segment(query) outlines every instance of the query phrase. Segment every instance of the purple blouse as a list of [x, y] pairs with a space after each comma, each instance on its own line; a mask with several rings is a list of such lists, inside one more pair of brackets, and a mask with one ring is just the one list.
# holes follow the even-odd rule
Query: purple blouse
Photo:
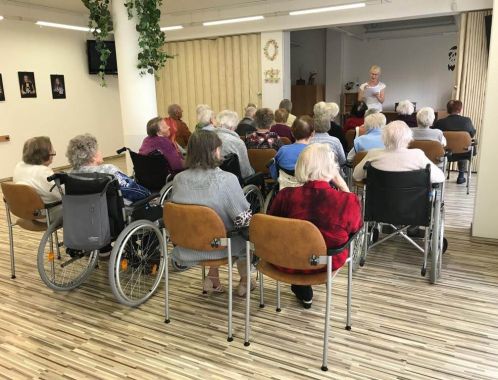
[[173, 172], [178, 172], [184, 169], [182, 161], [182, 158], [178, 152], [173, 142], [167, 138], [162, 136], [147, 136], [143, 141], [142, 145], [139, 150], [139, 154], [147, 155], [156, 150], [160, 151], [166, 159], [170, 167]]
[[270, 132], [274, 132], [280, 137], [285, 137], [289, 138], [291, 142], [295, 142], [295, 140], [291, 132], [291, 128], [285, 124], [279, 124], [277, 123], [271, 127]]

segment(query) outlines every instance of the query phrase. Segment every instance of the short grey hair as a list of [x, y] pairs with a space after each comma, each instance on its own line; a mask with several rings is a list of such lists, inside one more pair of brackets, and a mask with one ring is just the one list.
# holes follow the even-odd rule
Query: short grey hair
[[370, 108], [366, 110], [364, 116], [365, 118], [370, 115], [378, 113], [380, 113], [380, 111], [378, 109], [374, 108]]
[[248, 106], [245, 110], [245, 117], [252, 118], [250, 119], [254, 118], [255, 112], [256, 114], [257, 109], [256, 107]]
[[278, 108], [282, 108], [286, 109], [290, 114], [292, 110], [292, 105], [293, 107], [291, 100], [287, 99], [283, 99], [280, 103]]
[[335, 156], [329, 144], [314, 143], [307, 146], [300, 154], [296, 164], [295, 175], [297, 180], [302, 183], [305, 183], [309, 181], [320, 180], [324, 180], [329, 181], [336, 177], [338, 173], [338, 167], [336, 163]]
[[385, 147], [386, 151], [393, 151], [397, 149], [403, 148], [407, 148], [409, 144], [413, 139], [413, 135], [412, 131], [404, 121], [396, 120], [386, 125], [382, 132], [382, 137]]
[[331, 126], [330, 123], [337, 115], [339, 111], [339, 106], [335, 103], [327, 103], [322, 101], [315, 104], [313, 109], [315, 125], [315, 131], [318, 133], [325, 133], [329, 131]]
[[229, 110], [224, 110], [217, 114], [217, 119], [219, 127], [221, 127], [230, 130], [235, 130], [239, 122], [239, 118], [237, 113], [233, 111]]
[[424, 107], [418, 111], [417, 114], [416, 119], [417, 117], [417, 123], [419, 127], [427, 128], [433, 125], [435, 118], [435, 113], [432, 107]]
[[414, 110], [414, 105], [408, 100], [403, 100], [399, 102], [397, 107], [396, 110], [398, 114], [405, 115], [409, 115], [413, 114]]
[[377, 129], [385, 127], [386, 123], [386, 118], [384, 114], [379, 112], [380, 113], [374, 113], [370, 115], [367, 116], [364, 120], [364, 126], [366, 130]]
[[74, 169], [79, 169], [80, 167], [88, 165], [92, 161], [96, 154], [98, 150], [98, 146], [96, 138], [90, 134], [83, 134], [75, 137], [70, 140], [67, 148], [66, 155], [67, 159]]
[[203, 111], [207, 109], [211, 109], [212, 108], [208, 105], [206, 104], [198, 104], [196, 107], [196, 112], [197, 120], [199, 120], [199, 118]]
[[214, 111], [209, 108], [204, 108], [200, 110], [198, 114], [198, 120], [199, 124], [204, 125], [209, 125], [214, 118]]

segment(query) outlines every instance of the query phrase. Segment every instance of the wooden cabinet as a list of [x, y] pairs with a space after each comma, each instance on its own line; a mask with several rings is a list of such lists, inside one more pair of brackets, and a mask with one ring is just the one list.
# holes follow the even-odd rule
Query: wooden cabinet
[[293, 85], [291, 88], [291, 100], [293, 104], [292, 113], [297, 116], [306, 115], [312, 116], [313, 112], [313, 107], [317, 102], [324, 101], [325, 95], [324, 85]]
[[341, 112], [344, 116], [345, 115], [349, 114], [354, 103], [357, 101], [358, 97], [358, 92], [351, 92], [349, 93], [343, 93], [341, 99]]

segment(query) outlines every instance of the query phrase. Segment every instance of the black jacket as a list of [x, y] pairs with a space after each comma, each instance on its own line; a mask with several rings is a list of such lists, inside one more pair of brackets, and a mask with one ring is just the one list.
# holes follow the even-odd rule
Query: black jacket
[[432, 128], [437, 129], [444, 131], [467, 131], [473, 138], [476, 132], [476, 131], [470, 118], [466, 117], [456, 114], [451, 114], [445, 118], [437, 120]]

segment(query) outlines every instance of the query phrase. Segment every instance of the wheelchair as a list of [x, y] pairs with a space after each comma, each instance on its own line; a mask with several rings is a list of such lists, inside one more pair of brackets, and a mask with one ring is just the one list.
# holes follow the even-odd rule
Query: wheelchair
[[[368, 161], [365, 166], [367, 172], [362, 199], [364, 216], [363, 251], [358, 265], [363, 266], [370, 249], [395, 236], [400, 236], [405, 239], [424, 255], [421, 271], [422, 276], [426, 275], [429, 253], [431, 258], [430, 275], [430, 283], [435, 284], [440, 276], [442, 263], [442, 254], [446, 251], [448, 243], [444, 236], [444, 183], [430, 183], [430, 164], [425, 169], [403, 172], [388, 172], [376, 169]], [[407, 235], [407, 229], [411, 226], [424, 226], [423, 247]], [[386, 236], [379, 236], [385, 225], [390, 229]]]
[[129, 205], [125, 205], [118, 181], [112, 175], [99, 173], [57, 173], [46, 180], [54, 181], [63, 197], [63, 216], [52, 222], [43, 236], [38, 249], [37, 266], [42, 281], [50, 288], [56, 291], [67, 291], [76, 288], [87, 280], [98, 263], [99, 252], [111, 250], [110, 242], [114, 241], [108, 265], [109, 281], [113, 294], [120, 303], [134, 307], [143, 303], [152, 295], [160, 284], [165, 265], [164, 254], [165, 248], [162, 219], [162, 208], [159, 202], [161, 195], [157, 193]]

